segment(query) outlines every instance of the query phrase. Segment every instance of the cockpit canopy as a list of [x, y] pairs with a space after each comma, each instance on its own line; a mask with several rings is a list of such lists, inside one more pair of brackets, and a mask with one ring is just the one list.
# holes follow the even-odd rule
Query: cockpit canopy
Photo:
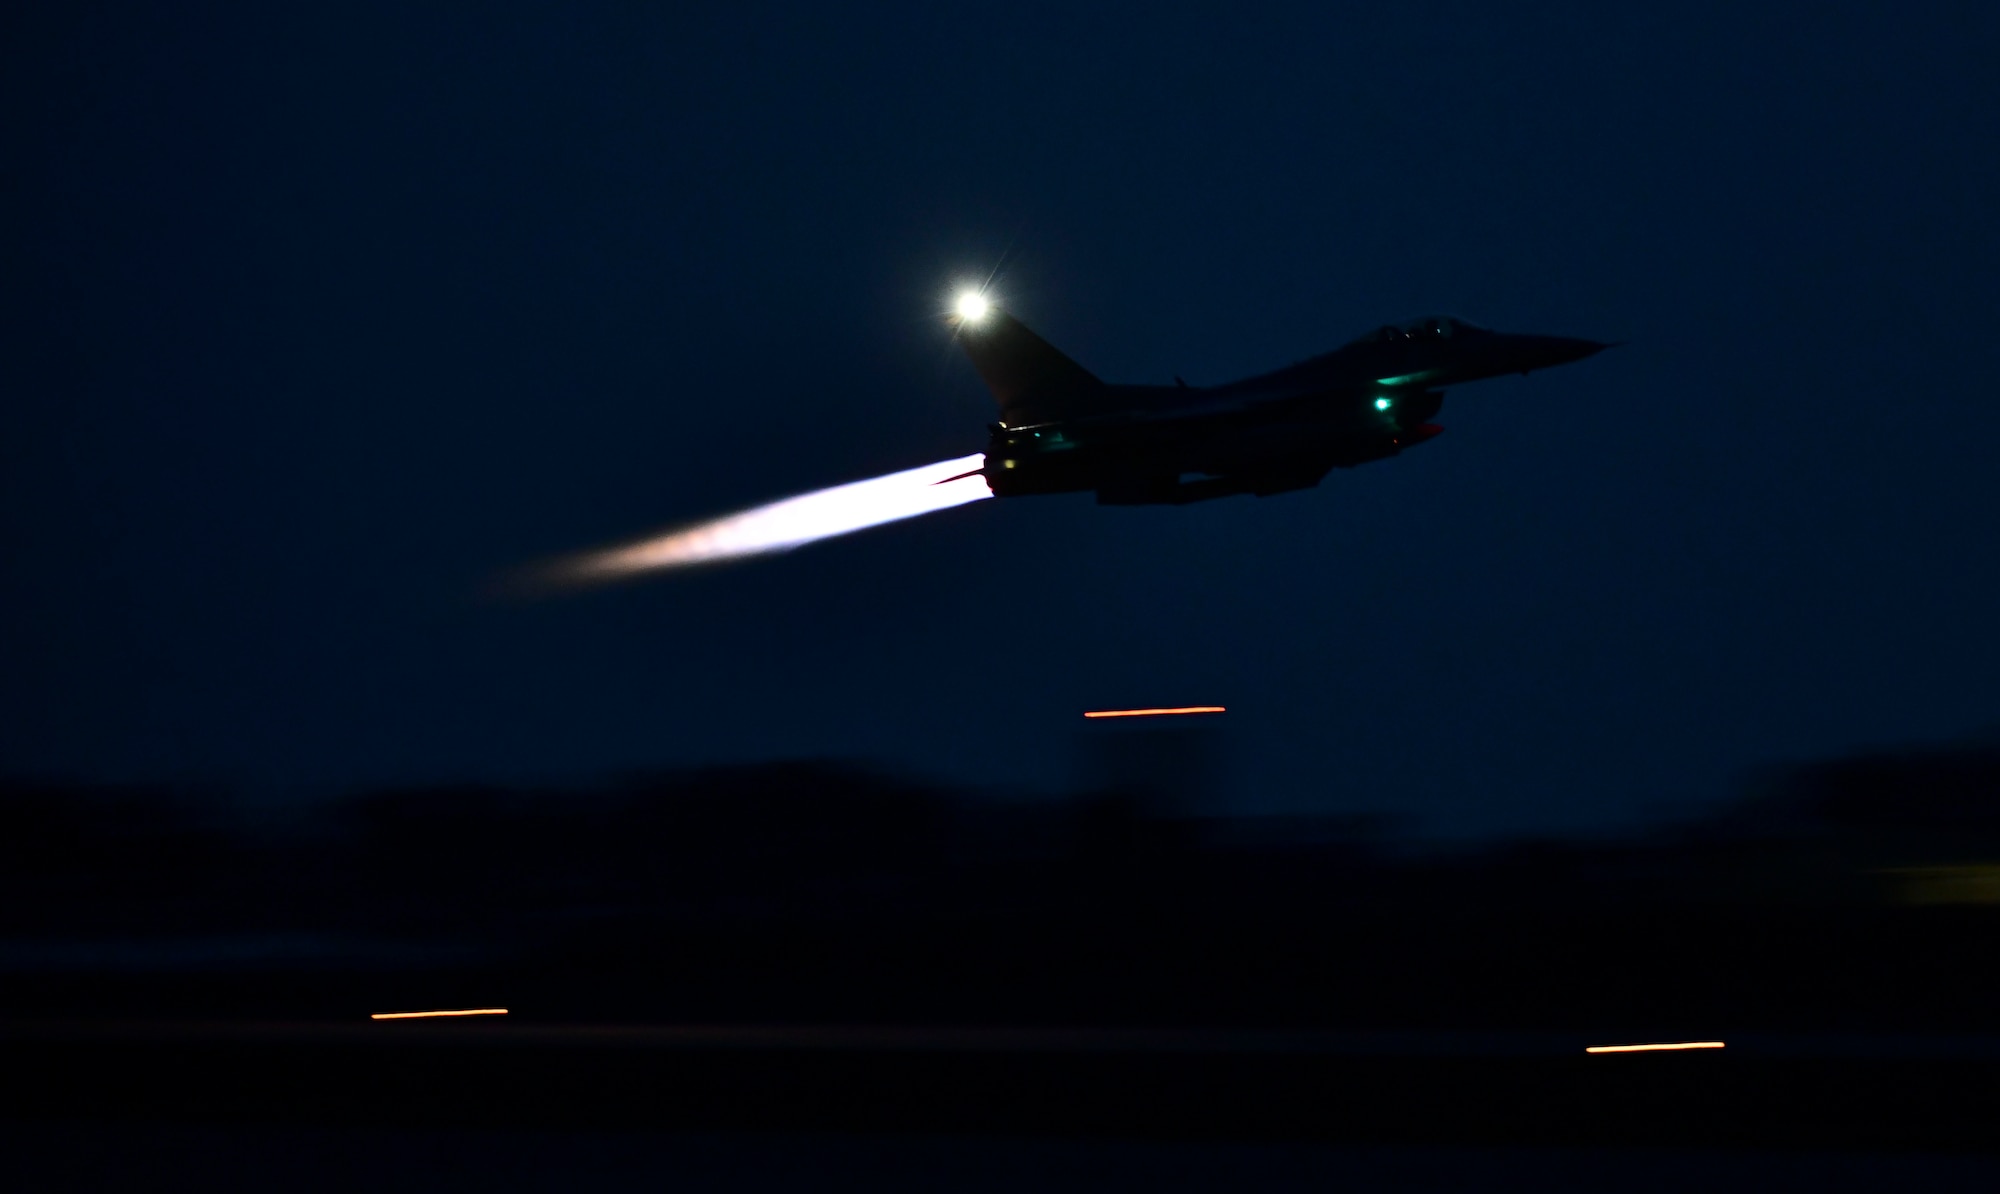
[[1395, 325], [1387, 325], [1354, 340], [1350, 344], [1389, 343], [1410, 340], [1443, 340], [1487, 330], [1466, 320], [1448, 316], [1433, 315]]

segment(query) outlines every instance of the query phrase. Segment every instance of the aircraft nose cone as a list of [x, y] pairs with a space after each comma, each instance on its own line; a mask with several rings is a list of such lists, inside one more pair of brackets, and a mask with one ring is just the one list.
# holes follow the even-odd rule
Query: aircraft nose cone
[[1495, 372], [1518, 372], [1524, 374], [1585, 359], [1615, 344], [1580, 338], [1537, 335], [1496, 336], [1492, 350]]
[[1580, 338], [1549, 337], [1546, 344], [1553, 364], [1569, 363], [1590, 357], [1616, 344]]

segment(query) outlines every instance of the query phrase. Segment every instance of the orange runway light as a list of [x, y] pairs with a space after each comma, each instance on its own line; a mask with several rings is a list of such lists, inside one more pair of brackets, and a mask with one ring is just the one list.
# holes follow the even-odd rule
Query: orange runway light
[[1662, 1043], [1594, 1046], [1585, 1048], [1587, 1053], [1616, 1053], [1650, 1051], [1667, 1051], [1701, 1049], [1720, 1049], [1726, 1047], [1723, 1041], [1700, 1041], [1696, 1042]]
[[508, 1008], [486, 1008], [482, 1009], [447, 1010], [386, 1013], [374, 1013], [369, 1017], [373, 1020], [384, 1020], [418, 1018], [473, 1016], [480, 1015], [508, 1015]]
[[1227, 711], [1221, 706], [1197, 706], [1195, 707], [1155, 708], [1120, 710], [1088, 711], [1082, 715], [1088, 719], [1220, 713]]

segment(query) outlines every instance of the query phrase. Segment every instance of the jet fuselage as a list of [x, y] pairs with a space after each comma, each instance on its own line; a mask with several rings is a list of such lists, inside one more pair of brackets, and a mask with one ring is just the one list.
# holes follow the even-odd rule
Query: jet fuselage
[[983, 472], [997, 497], [1092, 490], [1106, 504], [1180, 504], [1238, 493], [1263, 495], [1316, 486], [1328, 471], [1394, 455], [1442, 430], [1428, 421], [1440, 410], [1445, 386], [1576, 361], [1607, 347], [1597, 341], [1495, 332], [1443, 316], [1382, 329], [1333, 351], [1264, 375], [1212, 387], [1108, 385], [1098, 381], [1008, 315], [996, 309], [976, 326], [964, 320], [958, 334], [1001, 403], [1002, 419], [991, 425]]

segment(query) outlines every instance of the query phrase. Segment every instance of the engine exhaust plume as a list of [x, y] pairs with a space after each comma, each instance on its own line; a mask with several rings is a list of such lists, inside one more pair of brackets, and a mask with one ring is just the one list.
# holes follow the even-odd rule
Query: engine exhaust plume
[[556, 560], [533, 571], [528, 580], [564, 587], [610, 582], [644, 573], [789, 550], [813, 542], [969, 503], [993, 496], [980, 470], [984, 457], [973, 455], [806, 493], [669, 531], [638, 541]]

